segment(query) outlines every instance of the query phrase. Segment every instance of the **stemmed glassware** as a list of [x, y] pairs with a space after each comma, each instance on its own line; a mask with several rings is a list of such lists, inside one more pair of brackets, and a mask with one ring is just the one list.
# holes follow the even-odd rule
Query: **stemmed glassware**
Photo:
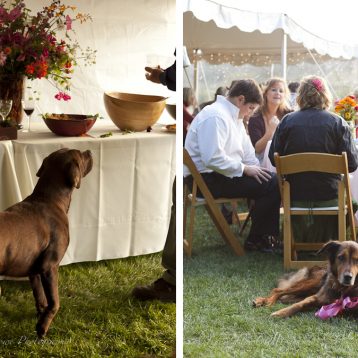
[[22, 99], [22, 103], [23, 109], [26, 114], [28, 119], [27, 124], [27, 126], [21, 131], [26, 132], [31, 132], [30, 126], [31, 120], [31, 116], [34, 111], [35, 107], [35, 101], [32, 96], [28, 98], [23, 100]]
[[4, 121], [10, 112], [12, 107], [12, 100], [4, 99], [0, 99], [0, 112], [1, 120]]

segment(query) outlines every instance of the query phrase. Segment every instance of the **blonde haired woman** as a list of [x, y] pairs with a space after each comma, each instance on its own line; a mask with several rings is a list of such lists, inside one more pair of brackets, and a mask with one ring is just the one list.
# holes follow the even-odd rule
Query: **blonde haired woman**
[[[323, 78], [316, 76], [309, 76], [302, 79], [298, 90], [297, 103], [300, 109], [285, 116], [275, 132], [270, 149], [269, 155], [270, 161], [274, 165], [274, 153], [277, 152], [282, 155], [306, 152], [314, 152], [336, 154], [341, 154], [344, 150], [347, 154], [349, 172], [355, 171], [358, 166], [358, 153], [353, 141], [349, 128], [345, 120], [336, 114], [328, 111], [332, 100], [331, 94]], [[339, 176], [334, 174], [322, 173], [301, 173], [288, 176], [291, 188], [291, 198], [293, 206], [319, 207], [328, 206], [334, 206], [333, 200], [337, 199], [337, 192]], [[295, 241], [303, 241], [305, 237], [309, 241], [325, 242], [330, 238], [335, 240], [337, 233], [337, 223], [330, 218], [325, 222], [326, 217], [313, 216], [308, 222], [304, 222], [302, 218], [295, 217], [294, 230]]]
[[289, 91], [285, 80], [281, 78], [271, 78], [268, 82], [263, 91], [263, 103], [260, 109], [249, 119], [248, 126], [248, 132], [252, 143], [255, 149], [256, 155], [261, 163], [262, 161], [268, 141], [271, 140], [273, 135], [280, 120], [288, 113], [292, 111], [288, 103], [288, 99]]

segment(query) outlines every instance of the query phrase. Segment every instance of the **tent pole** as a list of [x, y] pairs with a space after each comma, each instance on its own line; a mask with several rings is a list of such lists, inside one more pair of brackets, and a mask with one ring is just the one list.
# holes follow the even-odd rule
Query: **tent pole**
[[282, 77], [285, 81], [286, 80], [287, 74], [286, 72], [287, 68], [287, 35], [284, 31], [283, 35], [282, 44], [281, 55], [282, 73]]
[[199, 85], [198, 78], [199, 80], [199, 73], [198, 60], [196, 57], [193, 62], [194, 62], [194, 93], [196, 98], [198, 99]]

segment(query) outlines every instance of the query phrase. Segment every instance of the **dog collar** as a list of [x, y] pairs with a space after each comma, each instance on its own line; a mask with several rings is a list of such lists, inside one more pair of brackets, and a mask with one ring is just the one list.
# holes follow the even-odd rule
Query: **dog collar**
[[358, 304], [358, 297], [350, 297], [349, 296], [342, 298], [338, 299], [333, 303], [328, 305], [322, 306], [315, 314], [315, 316], [322, 319], [323, 320], [334, 317], [343, 312], [344, 310], [351, 309], [355, 308]]

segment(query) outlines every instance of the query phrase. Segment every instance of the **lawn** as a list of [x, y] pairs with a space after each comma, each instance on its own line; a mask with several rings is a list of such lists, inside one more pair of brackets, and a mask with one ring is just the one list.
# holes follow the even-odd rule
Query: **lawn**
[[302, 313], [287, 319], [270, 318], [270, 313], [285, 306], [281, 304], [266, 308], [253, 308], [251, 303], [255, 297], [265, 295], [273, 288], [278, 278], [284, 273], [282, 259], [279, 254], [247, 253], [242, 257], [235, 256], [230, 248], [226, 245], [213, 225], [204, 208], [199, 208], [197, 212], [192, 258], [184, 257], [184, 357], [303, 357], [358, 357], [358, 331], [356, 319], [350, 318], [334, 318], [327, 321], [322, 321], [315, 317], [313, 312]]
[[43, 340], [38, 340], [35, 332], [36, 316], [35, 307], [31, 289], [28, 281], [0, 281], [2, 292], [0, 299], [0, 357], [136, 357], [171, 357], [175, 349], [175, 304], [162, 303], [158, 301], [142, 303], [131, 296], [131, 290], [138, 284], [147, 284], [159, 277], [162, 271], [160, 253], [143, 256], [89, 263], [74, 264], [60, 267], [59, 291], [61, 307], [51, 326], [47, 337]]

